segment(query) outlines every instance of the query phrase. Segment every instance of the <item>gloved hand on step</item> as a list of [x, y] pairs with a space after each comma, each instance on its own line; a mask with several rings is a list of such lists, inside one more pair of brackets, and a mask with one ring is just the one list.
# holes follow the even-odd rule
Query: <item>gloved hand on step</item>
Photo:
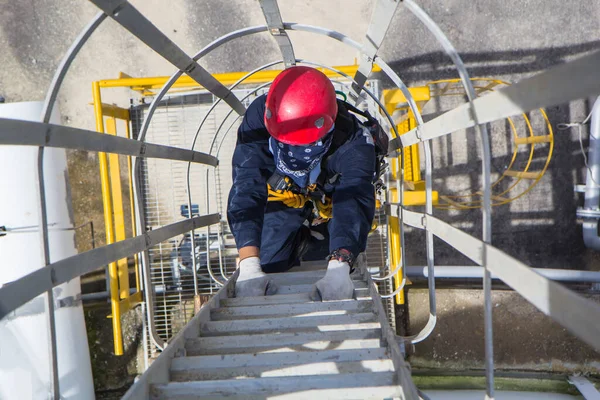
[[274, 295], [277, 291], [277, 286], [269, 276], [262, 270], [259, 257], [248, 257], [239, 262], [239, 267], [240, 271], [235, 284], [235, 297], [244, 297], [257, 296]]
[[331, 259], [328, 264], [327, 270], [325, 276], [316, 283], [310, 295], [311, 300], [316, 301], [329, 301], [350, 299], [354, 297], [354, 285], [350, 276], [350, 267], [347, 262]]

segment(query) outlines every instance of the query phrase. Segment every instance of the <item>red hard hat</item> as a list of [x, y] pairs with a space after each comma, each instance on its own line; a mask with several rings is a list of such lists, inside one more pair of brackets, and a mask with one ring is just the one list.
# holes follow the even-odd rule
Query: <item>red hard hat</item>
[[306, 145], [317, 141], [326, 135], [332, 128], [338, 111], [335, 89], [325, 74], [314, 68], [303, 66], [289, 67], [279, 74], [274, 81], [267, 95], [264, 122], [269, 133], [278, 141], [292, 145]]

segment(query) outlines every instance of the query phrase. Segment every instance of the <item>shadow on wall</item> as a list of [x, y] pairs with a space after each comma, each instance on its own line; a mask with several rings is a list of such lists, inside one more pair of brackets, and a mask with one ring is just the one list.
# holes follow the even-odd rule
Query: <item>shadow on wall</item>
[[[600, 41], [592, 41], [576, 45], [533, 49], [521, 49], [506, 51], [480, 52], [473, 53], [467, 52], [459, 53], [468, 70], [471, 77], [494, 77], [512, 75], [520, 79], [519, 75], [538, 72], [589, 52], [600, 49]], [[420, 81], [429, 81], [443, 79], [450, 79], [458, 77], [454, 64], [444, 52], [440, 51], [394, 61], [389, 63], [392, 68], [399, 73], [400, 77], [408, 84]], [[385, 75], [380, 72], [377, 78], [381, 78]]]
[[[578, 269], [600, 269], [594, 252], [586, 249], [583, 243], [581, 224], [576, 219], [576, 208], [582, 204], [582, 195], [574, 193], [574, 185], [585, 182], [585, 169], [577, 138], [573, 140], [569, 131], [555, 131], [555, 145], [553, 157], [544, 177], [534, 189], [512, 203], [494, 207], [492, 211], [492, 244], [507, 253], [534, 267]], [[480, 156], [475, 151], [468, 151], [466, 163], [454, 165], [434, 165], [433, 173], [435, 190], [445, 194], [452, 193], [452, 185], [458, 177], [468, 177], [472, 189], [464, 193], [480, 191]], [[480, 209], [466, 210], [446, 210], [434, 209], [435, 215], [476, 237], [481, 237], [482, 215]], [[436, 239], [436, 265], [471, 265], [468, 260], [442, 241]], [[424, 241], [424, 233], [414, 230], [407, 235], [409, 265], [425, 265], [425, 249], [420, 246]], [[571, 121], [571, 108], [567, 105], [546, 109], [553, 128], [560, 122]], [[492, 171], [501, 169], [506, 163], [506, 155], [492, 156]], [[540, 171], [546, 161], [545, 157], [531, 161], [530, 171]], [[478, 145], [474, 132], [467, 135], [466, 147], [475, 149]], [[496, 190], [506, 189], [511, 180], [504, 180]], [[593, 103], [587, 101], [584, 108], [589, 111]], [[450, 136], [438, 140], [453, 140]], [[587, 149], [587, 138], [582, 143]]]
[[[585, 183], [585, 168], [578, 141], [576, 127], [573, 131], [556, 129], [560, 122], [579, 122], [589, 113], [593, 104], [593, 98], [552, 107], [546, 109], [554, 134], [555, 145], [552, 159], [544, 177], [534, 189], [516, 202], [493, 208], [492, 216], [493, 245], [531, 266], [538, 267], [581, 269], [600, 269], [600, 258], [592, 251], [586, 249], [583, 243], [581, 225], [576, 219], [576, 210], [580, 203], [580, 195], [574, 193], [574, 185]], [[600, 48], [600, 40], [573, 46], [499, 52], [465, 53], [461, 54], [471, 77], [501, 77], [515, 81], [525, 78], [528, 74], [540, 72], [553, 66]], [[468, 177], [471, 189], [464, 193], [480, 191], [481, 161], [479, 153], [479, 140], [474, 130], [468, 130], [464, 145], [459, 144], [456, 135], [447, 135], [434, 142], [434, 148], [442, 149], [446, 154], [436, 154], [433, 168], [434, 188], [442, 194], [452, 194], [452, 182], [461, 177]], [[412, 82], [457, 78], [457, 73], [450, 59], [442, 51], [391, 62], [393, 67], [407, 83]], [[481, 210], [443, 210], [435, 209], [434, 214], [474, 236], [481, 237]], [[408, 265], [425, 265], [424, 233], [415, 230], [406, 234]], [[436, 239], [435, 265], [471, 265], [467, 259], [441, 241]], [[492, 173], [501, 173], [508, 163], [512, 151], [507, 146], [507, 140], [500, 144], [492, 139]], [[545, 163], [545, 157], [535, 157], [529, 171], [540, 171]], [[510, 138], [510, 127], [506, 123], [500, 134]], [[587, 149], [588, 129], [583, 127], [583, 146]], [[491, 137], [498, 134], [497, 122]], [[459, 145], [461, 157], [451, 153], [457, 151]], [[438, 107], [433, 114], [446, 110]], [[498, 188], [506, 188], [504, 181]], [[515, 98], [515, 103], [519, 103], [521, 99]]]

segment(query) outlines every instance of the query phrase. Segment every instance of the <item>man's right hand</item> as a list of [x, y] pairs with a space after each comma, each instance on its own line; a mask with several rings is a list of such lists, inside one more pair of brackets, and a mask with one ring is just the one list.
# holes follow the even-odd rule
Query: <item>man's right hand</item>
[[239, 266], [240, 271], [235, 286], [235, 297], [244, 297], [259, 296], [274, 295], [277, 291], [277, 287], [268, 275], [261, 270], [260, 258], [256, 256], [251, 256], [240, 261]]

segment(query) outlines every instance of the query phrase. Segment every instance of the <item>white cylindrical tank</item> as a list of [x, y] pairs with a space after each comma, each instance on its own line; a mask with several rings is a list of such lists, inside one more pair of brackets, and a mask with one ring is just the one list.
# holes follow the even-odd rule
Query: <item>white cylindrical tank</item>
[[[44, 263], [39, 230], [40, 218], [37, 173], [37, 160], [38, 148], [31, 146], [0, 146], [0, 225], [6, 228], [8, 233], [0, 238], [0, 287], [42, 267]], [[51, 399], [50, 353], [45, 295], [41, 295], [0, 321], [0, 399]], [[94, 394], [90, 358], [81, 297], [80, 279], [76, 279], [54, 288], [57, 346], [61, 399], [94, 399]], [[45, 152], [44, 167], [49, 234], [50, 261], [54, 262], [77, 253], [74, 240], [74, 224], [68, 180], [66, 150], [46, 148]], [[39, 121], [43, 106], [42, 102], [0, 104], [0, 118], [10, 118], [34, 121]], [[56, 111], [52, 117], [52, 123], [61, 124]]]

